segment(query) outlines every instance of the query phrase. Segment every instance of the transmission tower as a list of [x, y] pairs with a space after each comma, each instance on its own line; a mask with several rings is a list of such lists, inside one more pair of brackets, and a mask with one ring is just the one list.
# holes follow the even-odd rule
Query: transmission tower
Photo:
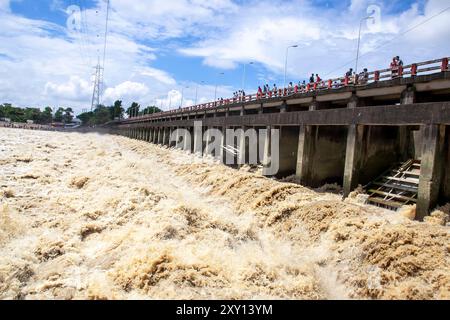
[[[101, 64], [100, 57], [100, 53], [98, 56], [98, 62], [95, 68], [95, 75], [93, 92], [92, 99], [91, 108], [91, 112], [98, 106], [100, 105], [101, 97], [104, 89], [103, 87], [104, 81], [103, 81], [105, 65], [106, 55], [107, 42], [108, 30], [109, 15], [110, 7], [110, 0], [106, 0], [106, 15], [105, 32], [104, 36], [103, 57], [103, 61]], [[98, 33], [97, 37], [101, 36]], [[99, 54], [99, 49], [98, 52]]]
[[102, 71], [103, 69], [100, 64], [100, 60], [99, 60], [97, 65], [95, 68], [95, 72], [94, 85], [92, 99], [91, 108], [91, 112], [100, 105], [100, 99], [102, 83]]

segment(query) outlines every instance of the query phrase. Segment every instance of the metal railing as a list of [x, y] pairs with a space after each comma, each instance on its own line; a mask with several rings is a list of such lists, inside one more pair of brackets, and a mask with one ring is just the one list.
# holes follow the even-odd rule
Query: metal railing
[[362, 88], [370, 84], [400, 78], [415, 77], [419, 75], [432, 74], [438, 72], [449, 72], [449, 58], [447, 58], [433, 60], [402, 66], [374, 71], [350, 77], [346, 76], [329, 80], [281, 89], [264, 94], [258, 93], [237, 98], [231, 98], [218, 101], [201, 104], [189, 107], [175, 109], [163, 112], [131, 118], [127, 120], [137, 120], [141, 121], [198, 111], [205, 111], [217, 109], [240, 103], [257, 102], [266, 102], [277, 99], [290, 97], [295, 95], [301, 97], [302, 94], [308, 94], [314, 92], [331, 91], [351, 86]]

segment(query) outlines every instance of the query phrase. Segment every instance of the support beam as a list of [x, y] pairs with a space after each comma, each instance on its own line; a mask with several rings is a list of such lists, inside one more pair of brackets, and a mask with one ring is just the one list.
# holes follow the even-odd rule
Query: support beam
[[439, 196], [443, 173], [444, 162], [445, 126], [433, 125], [425, 125], [423, 130], [424, 134], [423, 138], [423, 147], [421, 163], [421, 172], [419, 186], [417, 206], [417, 214], [416, 218], [419, 220], [423, 220], [437, 204]]
[[343, 185], [344, 193], [344, 197], [348, 197], [350, 193], [358, 187], [359, 181], [359, 174], [361, 169], [362, 155], [362, 151], [364, 148], [364, 133], [365, 127], [357, 125], [352, 125], [348, 127], [347, 145], [346, 156], [344, 174], [344, 181]]
[[[366, 128], [360, 125], [353, 125], [348, 126], [346, 153], [343, 184], [344, 194], [344, 198], [348, 197], [350, 193], [358, 187], [361, 167], [362, 161], [362, 155], [364, 147], [364, 132]], [[360, 101], [357, 96], [353, 95], [350, 99], [347, 105], [347, 109], [355, 109], [359, 107], [359, 103]]]
[[300, 178], [300, 183], [305, 186], [310, 185], [312, 180], [312, 162], [314, 150], [315, 140], [316, 133], [317, 127], [311, 126], [300, 126], [297, 155], [296, 172], [296, 176]]

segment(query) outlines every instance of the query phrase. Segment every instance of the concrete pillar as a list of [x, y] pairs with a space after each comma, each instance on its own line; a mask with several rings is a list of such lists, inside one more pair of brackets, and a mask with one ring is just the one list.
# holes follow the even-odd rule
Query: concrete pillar
[[155, 128], [155, 133], [153, 137], [153, 142], [154, 144], [158, 144], [159, 128]]
[[[346, 154], [344, 173], [343, 185], [344, 193], [344, 197], [348, 197], [350, 193], [358, 187], [359, 181], [359, 174], [362, 160], [362, 156], [364, 140], [364, 135], [365, 127], [358, 125], [351, 125], [348, 129], [347, 139]], [[352, 109], [359, 107], [359, 100], [356, 96], [352, 96], [348, 103], [347, 108]]]
[[310, 126], [302, 125], [300, 127], [298, 143], [297, 159], [296, 168], [296, 176], [300, 178], [301, 185], [307, 186], [311, 184], [312, 178], [312, 162], [314, 154], [315, 146], [315, 140], [316, 136], [317, 128], [316, 126]]
[[285, 176], [292, 175], [296, 173], [297, 160], [298, 153], [299, 133], [299, 127], [284, 126], [279, 128], [280, 132], [279, 141], [279, 176]]
[[[302, 125], [299, 129], [299, 133], [297, 149], [296, 174], [300, 179], [301, 184], [305, 186], [309, 186], [312, 181], [312, 161], [314, 156], [315, 148], [315, 141], [317, 133], [318, 127], [316, 126], [312, 126]], [[314, 99], [309, 107], [309, 111], [313, 111], [318, 110], [319, 106], [318, 102]]]
[[[402, 161], [406, 161], [410, 159], [415, 157], [416, 152], [414, 146], [414, 133], [409, 127], [405, 126], [400, 126], [398, 135], [399, 139], [399, 153]], [[401, 104], [414, 104], [416, 101], [416, 93], [413, 87], [410, 87], [404, 91], [401, 96]]]
[[344, 197], [348, 197], [349, 194], [358, 187], [359, 181], [359, 173], [361, 165], [362, 157], [362, 152], [364, 140], [364, 126], [352, 125], [348, 129], [346, 156], [344, 175], [344, 181], [343, 185], [344, 193]]
[[238, 164], [243, 165], [247, 163], [246, 156], [248, 148], [247, 147], [245, 132], [247, 128], [245, 126], [241, 127], [242, 133], [242, 134], [239, 138], [239, 148], [238, 153], [239, 151], [238, 158]]
[[417, 211], [416, 219], [423, 220], [437, 204], [443, 175], [444, 162], [445, 130], [445, 126], [441, 126], [433, 124], [424, 126], [423, 130], [424, 134], [423, 139], [423, 144], [421, 164], [421, 171], [418, 194]]
[[170, 128], [165, 128], [164, 131], [163, 145], [169, 146], [170, 140]]
[[210, 147], [211, 140], [212, 138], [209, 130], [213, 128], [207, 127], [205, 129], [206, 133], [205, 140], [205, 150], [204, 154], [208, 156], [211, 156], [212, 154], [211, 145]]
[[191, 133], [184, 136], [183, 146], [183, 150], [187, 151], [192, 152], [192, 148], [193, 144], [192, 141], [192, 137], [193, 129], [191, 128], [186, 128], [187, 132]]
[[227, 127], [222, 127], [222, 132], [221, 147], [219, 153], [219, 158], [221, 161], [221, 162], [225, 164], [226, 162], [226, 152], [224, 148], [225, 148], [226, 144], [226, 133]]
[[153, 139], [153, 133], [154, 129], [152, 128], [149, 129], [149, 133], [148, 142], [151, 143], [152, 143]]
[[164, 133], [164, 128], [162, 128], [159, 130], [158, 143], [160, 145], [164, 144], [163, 143], [164, 135], [163, 137]]
[[193, 139], [194, 144], [193, 148], [193, 152], [197, 154], [202, 155], [203, 153], [203, 126], [199, 123], [201, 122], [196, 122], [195, 124], [194, 131], [194, 135]]
[[263, 173], [261, 173], [265, 176], [269, 176], [267, 172], [270, 160], [270, 154], [271, 134], [271, 128], [272, 127], [268, 126], [266, 128], [266, 133], [264, 137], [264, 147], [262, 163], [263, 165]]

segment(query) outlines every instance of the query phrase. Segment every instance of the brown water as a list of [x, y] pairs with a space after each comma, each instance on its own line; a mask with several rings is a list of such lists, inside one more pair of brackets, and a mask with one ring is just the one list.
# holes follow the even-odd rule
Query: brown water
[[445, 225], [449, 208], [443, 208], [425, 223], [412, 222], [402, 215], [363, 205], [357, 195], [343, 202], [338, 195], [309, 190], [298, 185], [266, 179], [255, 174], [231, 169], [209, 160], [204, 160], [177, 150], [170, 150], [120, 137], [28, 131], [0, 128], [0, 298], [5, 299], [176, 299], [337, 299], [341, 298], [450, 299], [449, 231]]

